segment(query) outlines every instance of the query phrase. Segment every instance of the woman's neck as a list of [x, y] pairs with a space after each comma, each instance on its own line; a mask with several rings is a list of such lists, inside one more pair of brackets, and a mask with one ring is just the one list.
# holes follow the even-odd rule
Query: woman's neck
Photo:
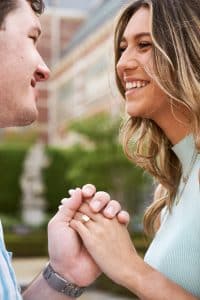
[[192, 130], [191, 129], [191, 118], [188, 117], [188, 113], [184, 111], [183, 113], [183, 109], [179, 109], [175, 110], [172, 113], [171, 107], [169, 111], [165, 110], [164, 116], [160, 116], [154, 120], [157, 124], [163, 131], [170, 141], [171, 141], [172, 145], [176, 144], [186, 136], [190, 134]]

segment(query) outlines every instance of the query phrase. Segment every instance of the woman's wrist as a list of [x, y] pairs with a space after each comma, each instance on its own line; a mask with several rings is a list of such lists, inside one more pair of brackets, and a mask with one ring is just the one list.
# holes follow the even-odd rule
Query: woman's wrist
[[142, 280], [142, 271], [144, 267], [144, 262], [142, 258], [135, 252], [134, 251], [130, 257], [129, 255], [129, 261], [120, 268], [119, 266], [119, 268], [120, 272], [115, 272], [119, 275], [116, 275], [116, 279], [114, 281], [125, 288], [130, 290], [135, 293], [140, 289], [140, 283]]

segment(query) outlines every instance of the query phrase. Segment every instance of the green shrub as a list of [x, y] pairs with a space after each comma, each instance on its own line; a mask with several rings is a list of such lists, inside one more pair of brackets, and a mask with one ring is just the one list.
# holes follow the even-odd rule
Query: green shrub
[[5, 233], [5, 238], [6, 246], [7, 250], [13, 252], [13, 256], [16, 257], [37, 257], [46, 256], [48, 255], [47, 244], [47, 234], [45, 230], [41, 231], [31, 232], [28, 234], [20, 235], [13, 233]]
[[0, 181], [0, 211], [2, 214], [6, 214], [10, 215], [15, 216], [19, 213], [21, 205], [21, 190], [19, 181], [21, 176], [24, 158], [26, 153], [28, 149], [27, 145], [22, 146], [14, 144], [0, 144], [0, 176], [1, 180]]
[[44, 180], [46, 188], [45, 191], [45, 197], [47, 201], [47, 212], [51, 214], [55, 214], [60, 203], [61, 199], [68, 196], [68, 189], [75, 187], [74, 182], [66, 180], [65, 174], [67, 169], [71, 168], [71, 164], [75, 163], [72, 157], [67, 154], [72, 152], [69, 151], [51, 147], [47, 147], [47, 154], [49, 158], [50, 162], [49, 167], [44, 170]]

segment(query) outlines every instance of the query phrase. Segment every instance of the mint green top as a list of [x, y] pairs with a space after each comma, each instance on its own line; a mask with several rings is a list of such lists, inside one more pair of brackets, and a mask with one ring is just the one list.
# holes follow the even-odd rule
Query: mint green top
[[[171, 280], [175, 282], [194, 295], [200, 298], [200, 186], [199, 181], [200, 159], [200, 154], [197, 154], [195, 147], [193, 136], [189, 135], [182, 140], [172, 148], [182, 164], [183, 173], [178, 190], [177, 195], [181, 195], [180, 200], [176, 204], [178, 197], [176, 197], [171, 214], [165, 207], [162, 211], [161, 216], [161, 225], [146, 254], [144, 260], [150, 265], [162, 273]], [[187, 175], [189, 172], [189, 178], [185, 186], [183, 182], [183, 176]]]

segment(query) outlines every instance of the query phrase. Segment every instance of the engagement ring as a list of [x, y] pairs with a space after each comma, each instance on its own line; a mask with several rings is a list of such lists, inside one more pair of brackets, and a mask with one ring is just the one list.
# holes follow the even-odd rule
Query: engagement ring
[[87, 223], [90, 219], [87, 215], [83, 214], [81, 217], [81, 221], [84, 223]]

